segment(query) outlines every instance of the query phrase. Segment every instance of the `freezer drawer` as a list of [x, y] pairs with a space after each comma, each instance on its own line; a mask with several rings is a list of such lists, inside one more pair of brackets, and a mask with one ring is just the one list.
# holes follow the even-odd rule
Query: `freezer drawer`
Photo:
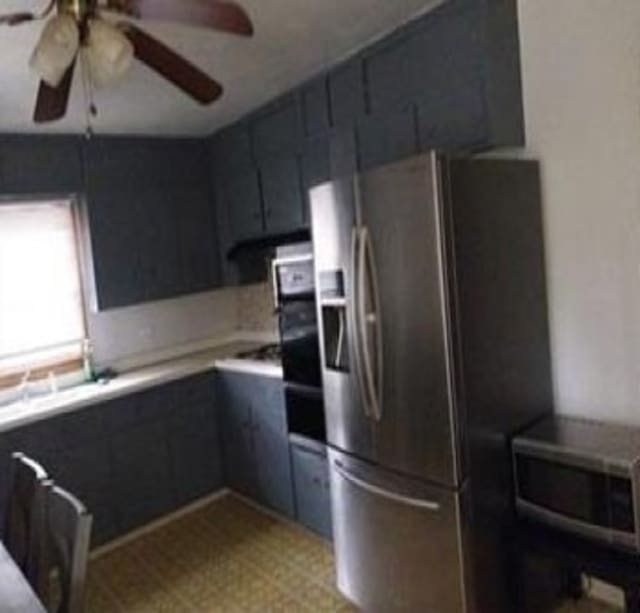
[[404, 478], [331, 449], [329, 453], [334, 533], [338, 587], [343, 594], [364, 611], [446, 613], [465, 612], [466, 570], [463, 561], [463, 525], [465, 521], [461, 494]]

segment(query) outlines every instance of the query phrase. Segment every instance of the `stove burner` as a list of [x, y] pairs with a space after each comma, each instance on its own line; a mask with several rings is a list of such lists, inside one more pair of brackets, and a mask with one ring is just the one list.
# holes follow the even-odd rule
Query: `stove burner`
[[259, 347], [255, 349], [240, 352], [236, 354], [236, 357], [240, 359], [248, 359], [261, 361], [280, 362], [281, 360], [281, 345], [276, 343], [277, 344], [270, 344]]

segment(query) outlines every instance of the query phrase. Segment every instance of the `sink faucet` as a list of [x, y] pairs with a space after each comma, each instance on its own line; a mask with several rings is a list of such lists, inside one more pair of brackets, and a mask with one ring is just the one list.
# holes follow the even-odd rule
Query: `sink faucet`
[[23, 402], [28, 402], [30, 398], [30, 394], [29, 379], [31, 375], [31, 371], [29, 368], [23, 375], [20, 381], [18, 388], [19, 393]]

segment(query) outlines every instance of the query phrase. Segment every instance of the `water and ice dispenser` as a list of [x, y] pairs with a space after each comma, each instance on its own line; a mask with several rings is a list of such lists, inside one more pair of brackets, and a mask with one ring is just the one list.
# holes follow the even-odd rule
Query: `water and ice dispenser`
[[349, 372], [349, 360], [347, 304], [345, 293], [344, 274], [342, 270], [321, 272], [320, 277], [319, 296], [322, 316], [324, 335], [324, 346], [325, 368], [337, 371]]

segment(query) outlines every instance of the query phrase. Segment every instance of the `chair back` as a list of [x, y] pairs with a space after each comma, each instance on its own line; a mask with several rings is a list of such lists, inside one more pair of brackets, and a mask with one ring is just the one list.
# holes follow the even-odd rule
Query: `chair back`
[[81, 502], [71, 494], [58, 486], [53, 485], [48, 489], [47, 512], [48, 546], [48, 559], [54, 572], [53, 577], [54, 585], [49, 598], [49, 611], [57, 613], [81, 613], [84, 608], [85, 587], [92, 521], [92, 517]]
[[4, 543], [8, 551], [40, 598], [46, 597], [48, 585], [48, 566], [46, 562], [46, 545], [47, 489], [51, 483], [44, 468], [34, 460], [19, 452], [13, 452], [11, 460], [11, 479], [4, 536]]

